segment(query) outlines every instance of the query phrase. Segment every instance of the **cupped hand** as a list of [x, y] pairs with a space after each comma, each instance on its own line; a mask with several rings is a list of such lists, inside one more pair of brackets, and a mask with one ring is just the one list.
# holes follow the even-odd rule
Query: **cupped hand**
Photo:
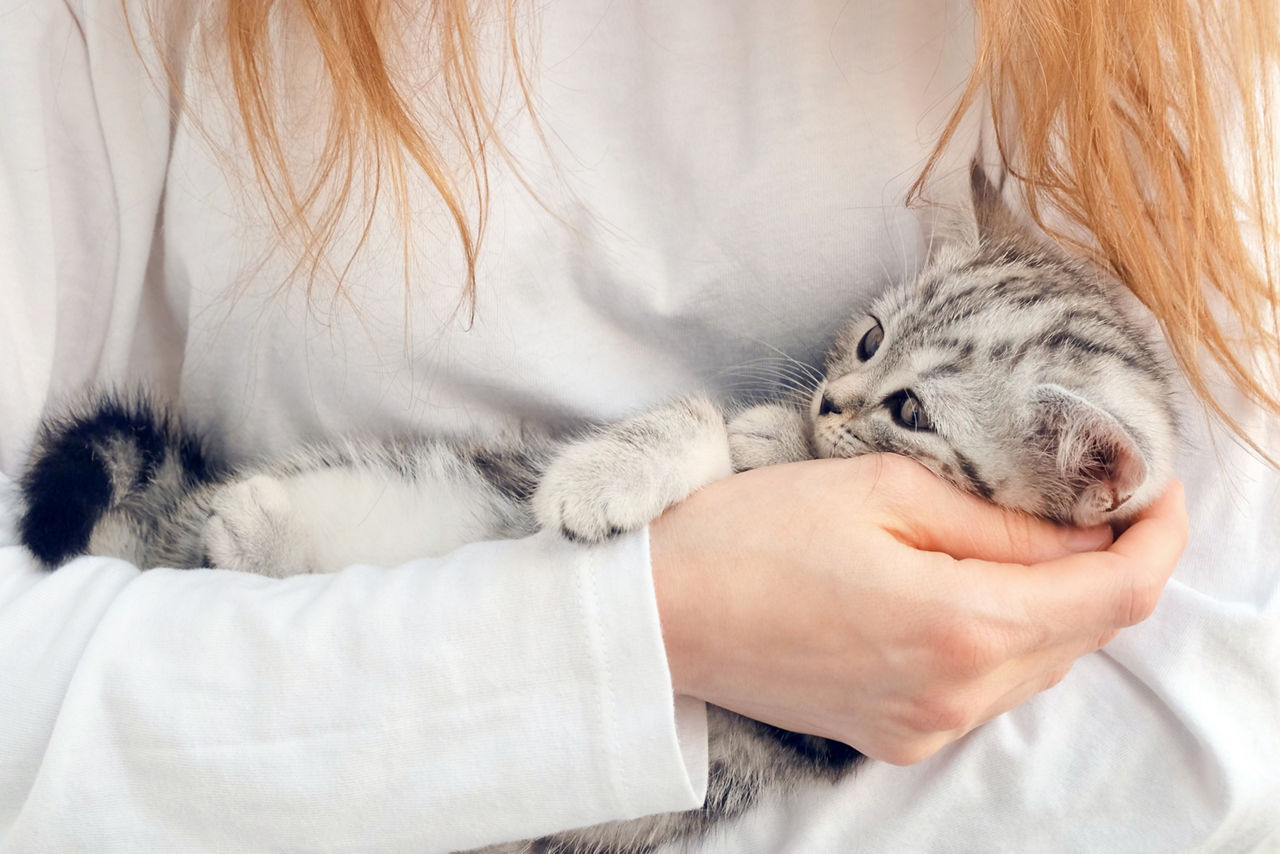
[[957, 490], [906, 458], [880, 455], [847, 460], [820, 460], [759, 469], [713, 483], [667, 512], [650, 527], [654, 580], [675, 690], [785, 728], [840, 740], [875, 758], [901, 764], [919, 761], [974, 728], [1060, 681], [1078, 657], [1101, 648], [1121, 629], [1149, 616], [1186, 542], [1187, 524], [1181, 485], [1175, 483], [1114, 542], [1109, 528], [1069, 529], [988, 504]]

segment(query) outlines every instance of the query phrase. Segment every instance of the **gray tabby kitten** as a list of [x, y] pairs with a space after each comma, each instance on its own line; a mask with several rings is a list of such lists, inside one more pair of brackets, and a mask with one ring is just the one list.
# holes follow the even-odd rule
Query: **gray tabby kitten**
[[[971, 180], [976, 226], [967, 237], [937, 251], [915, 281], [890, 289], [845, 328], [829, 355], [823, 379], [803, 408], [768, 403], [729, 415], [705, 398], [687, 398], [568, 440], [532, 433], [508, 444], [420, 438], [392, 443], [346, 442], [306, 450], [287, 460], [226, 472], [211, 466], [199, 442], [172, 418], [141, 401], [102, 396], [89, 411], [47, 421], [23, 482], [26, 511], [20, 527], [26, 545], [51, 567], [82, 551], [123, 556], [141, 566], [218, 566], [274, 575], [334, 571], [354, 562], [395, 564], [483, 539], [524, 536], [544, 527], [589, 544], [642, 526], [701, 486], [730, 473], [788, 461], [888, 452], [912, 457], [957, 486], [999, 504], [1075, 525], [1126, 521], [1157, 496], [1169, 476], [1176, 426], [1169, 375], [1140, 324], [1128, 318], [1115, 295], [1120, 286], [1045, 245], [1020, 226], [975, 164]], [[836, 742], [788, 732], [710, 706], [710, 775], [706, 804], [699, 810], [610, 823], [486, 851], [642, 851], [697, 834], [758, 802], [814, 780], [838, 780], [860, 755]]]

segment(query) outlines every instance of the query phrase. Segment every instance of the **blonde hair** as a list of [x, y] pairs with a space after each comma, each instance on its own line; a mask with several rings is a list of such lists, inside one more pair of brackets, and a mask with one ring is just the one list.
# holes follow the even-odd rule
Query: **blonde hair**
[[[1049, 210], [1093, 236], [1088, 242], [1060, 232], [1056, 236], [1111, 269], [1155, 315], [1191, 385], [1210, 409], [1240, 431], [1213, 393], [1198, 354], [1208, 352], [1237, 390], [1264, 408], [1280, 414], [1280, 392], [1261, 377], [1280, 377], [1280, 297], [1275, 266], [1276, 194], [1270, 87], [1277, 85], [1280, 32], [1274, 0], [974, 0], [979, 23], [977, 59], [967, 86], [911, 196], [915, 197], [970, 109], [986, 100], [1006, 167], [1021, 185], [1031, 216], [1048, 228]], [[304, 256], [317, 265], [349, 204], [357, 176], [374, 190], [390, 185], [403, 217], [408, 209], [406, 174], [413, 168], [427, 176], [452, 218], [467, 264], [466, 297], [474, 299], [476, 263], [487, 211], [487, 157], [504, 151], [494, 125], [498, 93], [488, 89], [478, 61], [477, 22], [486, 4], [457, 0], [430, 0], [414, 29], [415, 44], [427, 43], [434, 56], [444, 127], [425, 127], [395, 70], [405, 5], [387, 0], [224, 0], [219, 10], [227, 67], [257, 178], [280, 231], [300, 235]], [[332, 107], [321, 153], [308, 174], [296, 175], [285, 153], [273, 92], [278, 91], [272, 11], [293, 13], [320, 53]], [[532, 102], [520, 55], [518, 0], [493, 0], [503, 22], [503, 51], [527, 106]], [[466, 163], [449, 162], [437, 141], [446, 130], [455, 138]]]
[[[303, 280], [309, 297], [320, 272], [341, 293], [344, 268], [334, 269], [328, 252], [353, 215], [364, 225], [351, 255], [358, 253], [370, 236], [377, 198], [389, 189], [401, 224], [407, 268], [411, 173], [416, 170], [434, 188], [457, 234], [466, 265], [463, 300], [473, 305], [477, 264], [488, 211], [488, 172], [491, 156], [508, 157], [495, 123], [504, 88], [514, 86], [528, 105], [531, 97], [522, 54], [517, 0], [492, 0], [499, 13], [481, 21], [478, 4], [457, 0], [404, 3], [393, 0], [222, 0], [207, 5], [201, 18], [203, 59], [218, 66], [211, 71], [229, 82], [247, 153], [269, 214], [285, 245], [299, 253], [290, 280]], [[289, 128], [283, 120], [295, 95], [306, 96], [308, 116], [292, 115], [314, 124], [319, 116], [319, 151], [301, 162], [283, 138]], [[479, 46], [481, 30], [486, 38], [501, 37], [505, 62], [497, 75], [482, 67]], [[288, 78], [301, 70], [318, 67], [321, 92], [291, 92]], [[428, 80], [430, 92], [408, 86], [407, 62], [425, 57], [431, 68], [414, 70], [414, 80]], [[153, 33], [160, 29], [164, 6], [147, 14]], [[171, 68], [165, 68], [172, 87], [182, 88]]]
[[[1239, 434], [1242, 430], [1211, 392], [1199, 355], [1205, 350], [1239, 391], [1263, 408], [1280, 414], [1280, 296], [1276, 266], [1275, 118], [1268, 88], [1279, 86], [1280, 32], [1273, 0], [975, 0], [979, 24], [977, 61], [960, 100], [912, 194], [917, 195], [967, 110], [984, 97], [994, 121], [1001, 158], [1018, 181], [1032, 218], [1049, 233], [1110, 269], [1155, 315], [1181, 368], [1201, 400]], [[1094, 240], [1085, 242], [1047, 224], [1049, 210], [1086, 229]]]

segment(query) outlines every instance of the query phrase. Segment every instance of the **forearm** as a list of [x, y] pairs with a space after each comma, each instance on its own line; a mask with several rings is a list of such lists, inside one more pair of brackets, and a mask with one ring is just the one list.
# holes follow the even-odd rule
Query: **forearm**
[[314, 850], [417, 846], [423, 850], [452, 850], [639, 814], [696, 806], [701, 797], [704, 745], [694, 738], [684, 754], [678, 743], [642, 534], [593, 551], [543, 539], [475, 545], [438, 561], [419, 561], [394, 570], [356, 567], [333, 575], [274, 580], [228, 572], [160, 570], [142, 573], [118, 562], [91, 558], [42, 575], [16, 546], [0, 550], [0, 570], [8, 607], [0, 608], [0, 668], [7, 706], [0, 814], [6, 844], [17, 850], [72, 850], [107, 840], [136, 848], [299, 847]]

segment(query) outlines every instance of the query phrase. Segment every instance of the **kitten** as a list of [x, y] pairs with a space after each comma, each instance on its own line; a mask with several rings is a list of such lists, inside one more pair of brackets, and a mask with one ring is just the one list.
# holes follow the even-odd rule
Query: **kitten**
[[[705, 398], [687, 398], [565, 441], [532, 431], [506, 444], [419, 438], [387, 443], [346, 442], [305, 450], [290, 459], [230, 472], [216, 466], [193, 434], [144, 399], [102, 395], [86, 410], [46, 421], [22, 483], [26, 506], [19, 530], [27, 547], [50, 567], [86, 551], [125, 557], [140, 566], [217, 566], [271, 574], [334, 571], [353, 562], [393, 564], [485, 539], [522, 536], [547, 527], [589, 544], [641, 527], [698, 488], [733, 472], [784, 462], [885, 452], [910, 456], [960, 488], [1005, 506], [1074, 525], [1127, 521], [1155, 497], [1168, 479], [1176, 432], [1170, 377], [1140, 324], [1128, 318], [1115, 295], [1120, 286], [1047, 246], [1021, 226], [976, 164], [970, 171], [975, 223], [972, 233], [937, 252], [915, 281], [888, 290], [842, 332], [828, 357], [823, 379], [804, 408], [765, 403], [730, 415]], [[611, 823], [485, 851], [642, 851], [701, 832], [759, 800], [814, 780], [836, 781], [861, 757], [847, 745], [779, 729], [709, 706], [710, 774], [706, 804], [699, 810]]]

